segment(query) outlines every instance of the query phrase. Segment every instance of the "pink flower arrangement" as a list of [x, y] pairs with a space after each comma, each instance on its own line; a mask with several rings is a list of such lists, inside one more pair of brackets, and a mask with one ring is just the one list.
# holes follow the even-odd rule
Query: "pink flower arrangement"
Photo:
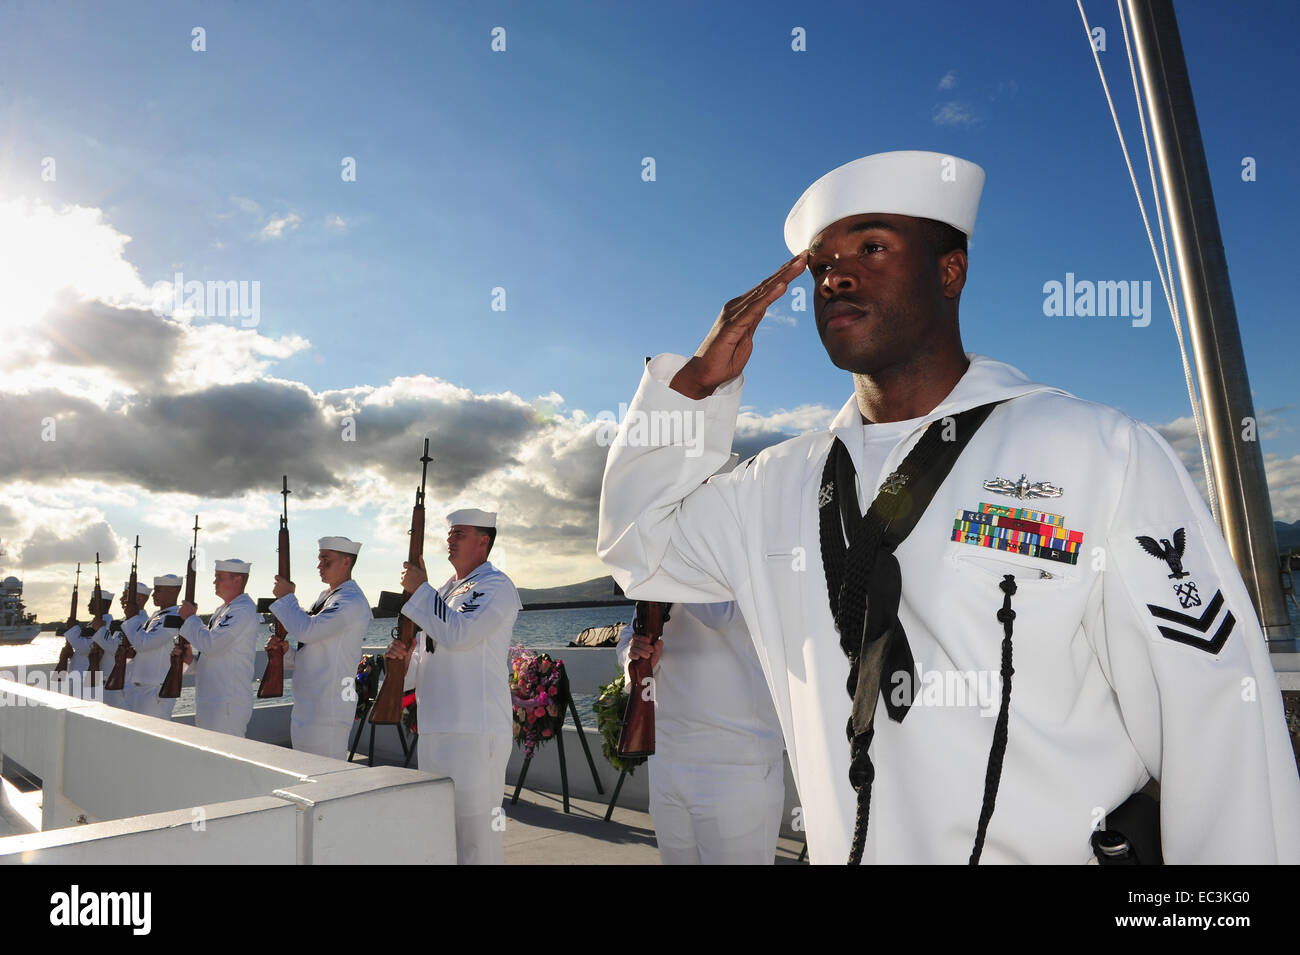
[[563, 661], [552, 660], [547, 654], [534, 652], [516, 644], [510, 651], [510, 684], [514, 717], [513, 735], [516, 741], [524, 747], [526, 757], [531, 757], [540, 743], [554, 737], [562, 728], [564, 702], [561, 691]]

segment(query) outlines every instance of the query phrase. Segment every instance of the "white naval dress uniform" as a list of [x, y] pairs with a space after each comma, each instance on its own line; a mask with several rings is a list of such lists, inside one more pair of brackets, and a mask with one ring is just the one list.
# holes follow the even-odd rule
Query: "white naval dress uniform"
[[[101, 687], [105, 683], [115, 666], [117, 650], [121, 642], [121, 631], [112, 632], [112, 620], [106, 614], [105, 625], [94, 633], [91, 639], [105, 650], [101, 663]], [[125, 663], [123, 688], [119, 690], [103, 689], [103, 703], [117, 708], [130, 709], [126, 690], [131, 686], [135, 658], [130, 658]], [[122, 629], [126, 630], [129, 626], [133, 630], [143, 625], [147, 618], [147, 612], [141, 608], [135, 615], [122, 621]], [[128, 639], [132, 632], [128, 631]]]
[[354, 580], [348, 579], [336, 588], [323, 591], [309, 612], [302, 611], [293, 592], [271, 604], [271, 610], [297, 642], [297, 648], [286, 655], [286, 666], [293, 665], [292, 691], [294, 702], [291, 718], [291, 741], [294, 749], [342, 760], [346, 758], [348, 734], [355, 717], [356, 703], [354, 684], [366, 631], [373, 614], [366, 598]]
[[458, 864], [504, 864], [504, 836], [499, 824], [494, 828], [493, 810], [500, 810], [512, 737], [512, 706], [508, 681], [510, 640], [521, 603], [511, 579], [486, 561], [462, 579], [451, 579], [436, 591], [426, 582], [408, 598], [401, 612], [422, 628], [407, 669], [407, 686], [416, 686], [418, 714], [418, 763], [421, 771], [450, 776], [454, 782]]
[[[773, 864], [785, 800], [783, 744], [779, 722], [748, 630], [734, 602], [709, 604], [673, 604], [664, 630], [662, 654], [654, 672], [656, 753], [648, 759], [650, 811], [663, 864]], [[633, 630], [630, 624], [622, 631], [617, 649], [620, 665], [627, 668]]]
[[205, 627], [197, 613], [186, 619], [179, 632], [200, 656], [193, 664], [196, 692], [196, 726], [240, 737], [245, 736], [253, 707], [254, 664], [259, 616], [254, 602], [248, 594], [242, 594], [218, 608], [211, 616], [209, 626]]
[[142, 614], [123, 623], [123, 628], [137, 655], [129, 662], [125, 690], [127, 708], [134, 712], [170, 721], [176, 699], [162, 699], [157, 695], [170, 667], [171, 653], [179, 627], [167, 627], [169, 615], [177, 622], [177, 606], [157, 610], [145, 620]]
[[[650, 362], [630, 410], [702, 413], [704, 448], [630, 446], [618, 438], [606, 463], [597, 550], [630, 597], [668, 601], [737, 600], [754, 638], [784, 731], [814, 863], [844, 863], [849, 853], [856, 799], [847, 777], [848, 668], [830, 612], [819, 544], [818, 509], [821, 475], [834, 437], [842, 439], [856, 467], [863, 510], [931, 421], [1005, 397], [972, 439], [919, 522], [895, 553], [902, 568], [901, 622], [924, 690], [900, 724], [878, 707], [870, 755], [876, 772], [863, 862], [959, 863], [968, 860], [978, 820], [997, 707], [946, 700], [922, 674], [999, 674], [1003, 575], [1015, 576], [1012, 692], [1005, 762], [982, 862], [1085, 863], [1092, 857], [1088, 840], [1095, 822], [1154, 777], [1160, 781], [1163, 852], [1167, 863], [1300, 862], [1300, 785], [1268, 651], [1243, 583], [1215, 524], [1173, 451], [1153, 430], [1112, 409], [1030, 381], [1010, 366], [976, 355], [948, 399], [881, 445], [850, 399], [827, 431], [806, 434], [765, 450], [744, 466], [700, 486], [730, 451], [743, 380], [739, 377], [698, 402], [671, 390], [668, 383], [686, 359], [665, 354]], [[986, 503], [1050, 510], [1083, 536], [1076, 565], [968, 544], [954, 522]], [[1023, 475], [1065, 488], [1057, 500], [1023, 501], [985, 491], [984, 481]], [[1144, 536], [1181, 552], [1181, 571], [1143, 549]]]
[[[103, 672], [103, 662], [97, 678], [99, 687], [95, 688], [90, 687], [89, 668], [89, 654], [95, 644], [93, 638], [94, 633], [91, 629], [89, 620], [85, 625], [78, 624], [70, 629], [63, 635], [74, 651], [68, 665], [68, 673], [67, 692], [87, 700], [98, 699], [102, 688], [103, 681], [107, 679], [107, 674]], [[111, 615], [105, 615], [105, 623], [111, 623]]]

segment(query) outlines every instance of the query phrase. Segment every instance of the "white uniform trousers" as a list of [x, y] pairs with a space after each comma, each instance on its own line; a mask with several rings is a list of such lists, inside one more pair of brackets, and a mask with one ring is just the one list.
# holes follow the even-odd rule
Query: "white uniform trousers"
[[310, 723], [302, 723], [291, 718], [291, 742], [294, 750], [346, 761], [348, 740], [353, 721], [342, 722], [338, 721], [330, 722], [319, 721]]
[[133, 712], [156, 717], [165, 720], [170, 720], [176, 700], [158, 698], [160, 684], [149, 684], [127, 683], [124, 689], [128, 709]]
[[769, 764], [690, 764], [652, 757], [649, 762], [649, 807], [663, 864], [773, 864], [785, 800], [783, 760], [779, 759]]
[[[124, 709], [130, 709], [127, 700], [125, 687], [130, 685], [124, 683], [124, 689], [120, 690], [103, 690], [102, 702], [109, 706]], [[107, 674], [100, 674], [100, 687], [107, 679]]]
[[247, 727], [252, 711], [252, 701], [233, 703], [221, 701], [196, 701], [195, 725], [200, 728], [242, 737], [246, 735]]
[[504, 814], [500, 812], [504, 789], [506, 768], [510, 754], [511, 738], [508, 734], [449, 733], [427, 733], [418, 736], [418, 762], [420, 771], [452, 778], [455, 790], [455, 816], [458, 865], [504, 865]]

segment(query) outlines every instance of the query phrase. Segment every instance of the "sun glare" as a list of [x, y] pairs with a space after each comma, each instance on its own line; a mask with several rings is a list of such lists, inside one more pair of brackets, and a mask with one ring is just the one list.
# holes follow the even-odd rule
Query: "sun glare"
[[0, 333], [18, 331], [36, 325], [63, 294], [98, 299], [115, 304], [149, 304], [150, 295], [136, 270], [123, 256], [129, 238], [105, 222], [99, 209], [69, 205], [57, 210], [36, 199], [0, 199]]

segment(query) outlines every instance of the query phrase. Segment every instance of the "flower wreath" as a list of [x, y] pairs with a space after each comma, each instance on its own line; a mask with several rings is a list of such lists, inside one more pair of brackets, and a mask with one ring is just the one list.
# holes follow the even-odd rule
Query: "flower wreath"
[[548, 654], [535, 652], [516, 644], [510, 651], [510, 686], [513, 709], [513, 736], [516, 744], [523, 746], [526, 758], [530, 758], [539, 745], [554, 737], [562, 729], [564, 698], [563, 661], [555, 661]]

